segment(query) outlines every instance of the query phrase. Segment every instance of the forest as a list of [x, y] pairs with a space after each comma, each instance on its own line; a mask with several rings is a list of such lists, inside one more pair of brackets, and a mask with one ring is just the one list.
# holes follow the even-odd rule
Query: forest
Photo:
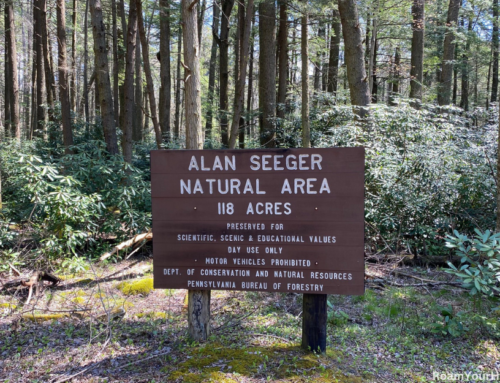
[[[494, 0], [0, 0], [4, 15], [0, 20], [0, 221], [0, 380], [7, 382], [209, 382], [416, 382], [500, 380], [500, 215], [499, 96], [500, 4]], [[209, 308], [210, 330], [202, 340], [190, 335], [192, 290], [153, 289], [151, 150], [214, 149], [321, 148], [365, 147], [364, 264], [364, 296], [329, 295], [327, 299], [327, 349], [324, 354], [300, 348], [303, 294], [215, 290], [202, 296]]]

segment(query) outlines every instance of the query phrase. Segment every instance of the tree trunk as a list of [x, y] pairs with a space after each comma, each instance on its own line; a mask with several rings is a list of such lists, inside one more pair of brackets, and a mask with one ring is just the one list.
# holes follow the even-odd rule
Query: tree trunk
[[251, 27], [251, 22], [253, 11], [253, 0], [248, 0], [246, 10], [246, 15], [242, 3], [239, 4], [241, 14], [239, 27], [242, 31], [240, 43], [239, 66], [238, 77], [236, 83], [234, 108], [229, 145], [230, 150], [236, 148], [236, 140], [238, 137], [238, 129], [240, 126], [240, 119], [244, 103], [244, 96], [247, 66], [249, 51], [249, 43]]
[[137, 30], [137, 22], [138, 16], [136, 0], [130, 0], [129, 11], [128, 28], [126, 36], [126, 60], [124, 86], [123, 85], [124, 101], [123, 121], [122, 130], [122, 149], [124, 160], [130, 164], [132, 161], [132, 142], [134, 119], [134, 73], [136, 58]]
[[460, 0], [450, 0], [446, 25], [447, 30], [445, 36], [443, 46], [443, 56], [441, 74], [438, 95], [438, 104], [442, 106], [445, 105], [449, 105], [451, 101], [453, 68], [453, 63], [455, 47], [455, 34], [454, 30], [457, 23], [460, 5]]
[[66, 53], [66, 43], [65, 0], [57, 0], [57, 26], [58, 48], [59, 88], [59, 95], [61, 106], [61, 119], [63, 131], [63, 140], [66, 154], [72, 153], [71, 147], [73, 144], [73, 137], [71, 119], [71, 113], [69, 81], [69, 67], [67, 66]]
[[206, 8], [206, 0], [203, 0], [200, 7], [199, 7], [197, 23], [198, 33], [198, 44], [201, 51], [202, 42], [202, 38], [203, 26], [204, 16]]
[[51, 57], [49, 49], [49, 39], [47, 27], [47, 7], [46, 0], [40, 0], [40, 27], [42, 43], [45, 75], [45, 82], [46, 94], [48, 109], [48, 115], [50, 121], [54, 121], [54, 101], [55, 81], [52, 69], [51, 62]]
[[217, 40], [219, 44], [220, 54], [219, 69], [220, 73], [219, 98], [220, 117], [221, 137], [222, 145], [227, 147], [229, 142], [228, 141], [228, 94], [229, 72], [228, 66], [229, 64], [228, 50], [229, 44], [229, 19], [235, 0], [222, 0], [222, 11], [220, 37]]
[[141, 41], [141, 45], [143, 57], [143, 62], [149, 98], [150, 112], [156, 138], [157, 148], [161, 150], [162, 136], [158, 120], [156, 102], [154, 92], [154, 86], [149, 58], [149, 47], [144, 26], [142, 10], [142, 0], [136, 0], [138, 17], [137, 22]]
[[378, 39], [376, 39], [373, 43], [374, 50], [372, 60], [373, 58], [372, 77], [372, 82], [371, 93], [372, 97], [371, 102], [375, 104], [378, 102], [378, 93], [377, 72], [377, 66], [378, 44]]
[[119, 105], [120, 96], [119, 93], [119, 69], [118, 48], [118, 44], [117, 17], [117, 11], [116, 0], [111, 0], [112, 12], [112, 41], [113, 51], [112, 49], [113, 57], [113, 93], [114, 111], [115, 121], [120, 123], [121, 128], [123, 129], [122, 121], [119, 114], [124, 112], [120, 110]]
[[259, 3], [259, 39], [260, 43], [259, 64], [259, 98], [260, 120], [260, 141], [261, 145], [269, 148], [276, 147], [275, 117], [276, 109], [276, 56], [275, 51], [276, 47], [275, 28], [275, 5], [274, 0], [264, 0]]
[[249, 60], [248, 88], [247, 99], [247, 115], [248, 113], [247, 122], [247, 132], [249, 135], [251, 131], [254, 124], [253, 111], [252, 112], [253, 106], [253, 74], [254, 52], [254, 48], [255, 32], [253, 29], [253, 25], [255, 25], [255, 9], [252, 18], [252, 26], [251, 30], [252, 30], [250, 47]]
[[85, 12], [84, 17], [84, 61], [83, 78], [84, 86], [83, 84], [84, 90], [84, 109], [85, 119], [87, 126], [87, 131], [89, 128], [90, 119], [89, 110], [88, 87], [88, 16], [89, 0], [86, 0]]
[[181, 93], [180, 89], [181, 83], [181, 61], [182, 39], [182, 27], [183, 26], [179, 25], [179, 32], [177, 44], [178, 51], [177, 60], [176, 82], [175, 107], [174, 133], [174, 137], [178, 138], [180, 134], [180, 119], [181, 97]]
[[36, 110], [37, 108], [36, 117], [36, 122], [37, 130], [36, 134], [39, 138], [43, 136], [44, 125], [46, 118], [45, 109], [43, 106], [44, 102], [43, 97], [44, 92], [45, 76], [44, 68], [43, 47], [41, 21], [41, 6], [42, 0], [34, 0], [34, 16], [36, 13], [36, 27], [36, 43], [35, 45], [37, 61], [37, 81]]
[[309, 19], [307, 10], [303, 10], [304, 13], [301, 22], [301, 57], [302, 69], [301, 73], [302, 89], [302, 108], [301, 112], [302, 122], [302, 148], [311, 148], [310, 136], [309, 113], [309, 83], [308, 66], [309, 62], [308, 43], [308, 21]]
[[493, 0], [493, 27], [492, 36], [493, 54], [492, 77], [491, 98], [491, 102], [496, 102], [498, 94], [498, 85], [499, 77], [498, 79], [499, 65], [499, 17], [499, 13], [498, 0]]
[[160, 0], [160, 81], [159, 108], [159, 115], [161, 132], [165, 140], [170, 139], [170, 116], [171, 96], [170, 55], [171, 57], [170, 46], [170, 8], [169, 0]]
[[[190, 0], [182, 0], [181, 5], [183, 25], [184, 53], [185, 85], [185, 107], [186, 129], [186, 149], [203, 149], [203, 139], [201, 120], [200, 66], [200, 54], [198, 42], [197, 17], [197, 8], [196, 1]], [[196, 341], [204, 341], [208, 338], [210, 331], [210, 290], [189, 290], [188, 295], [188, 331], [191, 338]]]
[[362, 33], [359, 21], [357, 8], [355, 0], [338, 0], [344, 40], [345, 50], [345, 61], [347, 69], [347, 76], [349, 84], [351, 103], [355, 108], [357, 114], [361, 117], [365, 117], [368, 112], [367, 106], [370, 104], [370, 93], [365, 68], [362, 41]]
[[472, 15], [469, 15], [468, 24], [468, 34], [466, 40], [466, 46], [464, 51], [462, 55], [461, 82], [461, 94], [460, 107], [467, 111], [469, 110], [469, 72], [470, 68], [469, 67], [468, 56], [470, 53], [470, 40], [471, 36], [470, 35], [472, 31]]
[[73, 0], [72, 21], [72, 28], [71, 63], [70, 90], [70, 96], [71, 108], [76, 114], [77, 110], [77, 72], [76, 49], [77, 23], [77, 14], [78, 2], [77, 0]]
[[4, 93], [5, 101], [4, 99], [5, 115], [5, 135], [9, 136], [11, 132], [11, 102], [12, 80], [12, 75], [10, 74], [10, 70], [12, 66], [12, 59], [10, 55], [10, 48], [9, 46], [12, 38], [11, 31], [8, 27], [10, 24], [9, 18], [10, 12], [9, 10], [10, 6], [6, 2], [4, 10], [4, 15], [5, 33], [4, 35], [5, 39], [4, 62], [5, 67], [4, 74]]
[[10, 118], [9, 125], [11, 137], [16, 137], [19, 141], [21, 138], [21, 131], [19, 111], [19, 91], [17, 65], [17, 54], [15, 34], [14, 11], [13, 0], [7, 0], [5, 4], [6, 23], [5, 28], [6, 50], [8, 57], [8, 61], [6, 61], [8, 68], [8, 74], [10, 77], [9, 83], [10, 89], [6, 88], [9, 97], [8, 101], [10, 104], [9, 108]]
[[[458, 81], [458, 68], [455, 64], [453, 70], [453, 80], [452, 99], [452, 104], [456, 106], [457, 101]], [[454, 61], [456, 61], [459, 55], [459, 51], [458, 47], [456, 47], [454, 55]]]
[[[217, 48], [218, 46], [216, 38], [213, 38], [209, 66], [209, 79], [207, 101], [208, 107], [206, 119], [205, 134], [206, 138], [212, 138], [213, 110], [213, 104], [215, 88], [216, 65], [217, 59]], [[219, 33], [219, 7], [214, 0], [213, 13], [212, 28], [213, 34], [218, 35]]]
[[[314, 67], [314, 82], [313, 84], [314, 94], [318, 93], [320, 89], [321, 69], [322, 61], [321, 63], [322, 54], [321, 49], [318, 49], [315, 60]], [[318, 35], [317, 35], [319, 40], [324, 40], [325, 36], [325, 27], [322, 21], [320, 19], [318, 27]]]
[[395, 51], [394, 60], [393, 74], [392, 85], [392, 89], [390, 93], [390, 100], [389, 105], [392, 106], [396, 106], [397, 104], [396, 100], [397, 96], [399, 93], [399, 88], [400, 66], [400, 49], [398, 46]]
[[[500, 233], [500, 183], [497, 177], [497, 202], [496, 223], [496, 231]], [[499, 128], [497, 143], [497, 175], [500, 175], [500, 119], [499, 121], [499, 125], [498, 130]], [[500, 113], [500, 102], [498, 107]]]
[[279, 51], [278, 64], [279, 75], [278, 82], [278, 89], [277, 102], [278, 106], [277, 111], [277, 117], [281, 119], [285, 119], [285, 110], [287, 91], [288, 63], [288, 35], [287, 12], [287, 0], [282, 0], [279, 2], [280, 10], [278, 40]]
[[96, 85], [98, 90], [99, 96], [100, 111], [107, 151], [111, 155], [119, 154], [118, 147], [115, 120], [109, 72], [106, 40], [105, 36], [106, 30], [103, 19], [102, 12], [102, 5], [101, 0], [90, 0], [90, 5], [94, 44], [94, 50], [96, 74]]
[[412, 31], [413, 29], [411, 48], [410, 91], [409, 97], [412, 99], [422, 100], [423, 65], [424, 51], [424, 41], [425, 21], [424, 17], [425, 11], [425, 0], [413, 0], [412, 11], [413, 22], [412, 23]]
[[133, 126], [132, 139], [134, 142], [138, 142], [142, 140], [144, 131], [143, 127], [145, 122], [144, 120], [143, 101], [143, 79], [142, 70], [141, 47], [140, 37], [138, 33], [136, 33], [136, 47], [135, 64], [135, 68], [134, 109]]
[[339, 14], [337, 10], [333, 10], [333, 18], [332, 25], [333, 33], [331, 37], [330, 48], [329, 65], [328, 82], [328, 86], [327, 91], [331, 93], [336, 96], [338, 84], [338, 69], [340, 49], [341, 26]]

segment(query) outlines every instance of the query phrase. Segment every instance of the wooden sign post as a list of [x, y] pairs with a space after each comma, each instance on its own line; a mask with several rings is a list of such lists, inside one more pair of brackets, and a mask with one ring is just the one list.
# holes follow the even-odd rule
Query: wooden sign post
[[364, 148], [330, 148], [326, 149], [270, 149], [248, 150], [164, 150], [151, 152], [151, 164], [154, 259], [154, 288], [202, 290], [230, 290], [292, 292], [304, 294], [303, 346], [314, 351], [326, 349], [326, 294], [340, 294], [359, 295], [364, 293]]

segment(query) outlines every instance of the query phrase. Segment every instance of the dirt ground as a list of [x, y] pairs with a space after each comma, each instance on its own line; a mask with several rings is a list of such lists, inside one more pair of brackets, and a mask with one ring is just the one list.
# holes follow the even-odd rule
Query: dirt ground
[[[487, 301], [471, 306], [466, 292], [451, 286], [416, 286], [417, 280], [392, 277], [383, 268], [367, 267], [370, 274], [409, 285], [405, 287], [368, 283], [365, 295], [361, 297], [329, 296], [328, 350], [323, 356], [300, 350], [302, 295], [296, 294], [222, 291], [212, 291], [210, 340], [202, 345], [187, 340], [186, 290], [152, 290], [152, 259], [143, 257], [101, 267], [93, 266], [78, 275], [61, 275], [63, 282], [53, 287], [46, 285], [34, 290], [29, 304], [25, 304], [28, 294], [28, 288], [0, 290], [0, 382], [261, 382], [432, 382], [436, 373], [466, 372], [483, 373], [500, 370], [500, 356], [498, 338], [470, 319], [472, 313], [480, 314], [497, 303]], [[465, 312], [463, 332], [454, 337], [432, 331], [440, 320], [438, 307], [451, 306], [459, 319]], [[425, 275], [440, 278], [443, 273], [428, 271]], [[418, 275], [418, 269], [404, 270]], [[10, 277], [3, 275], [2, 282]]]

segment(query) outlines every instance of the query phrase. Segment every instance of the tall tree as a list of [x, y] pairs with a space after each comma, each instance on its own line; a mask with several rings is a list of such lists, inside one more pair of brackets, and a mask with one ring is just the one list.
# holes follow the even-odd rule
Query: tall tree
[[[218, 46], [216, 38], [213, 38], [210, 57], [209, 66], [209, 80], [208, 85], [207, 106], [208, 104], [207, 110], [205, 131], [205, 135], [208, 139], [212, 137], [213, 111], [213, 104], [215, 88], [216, 65], [217, 61], [217, 50]], [[212, 9], [213, 9], [212, 28], [213, 34], [218, 35], [219, 33], [219, 23], [220, 13], [219, 9], [220, 7], [215, 0]]]
[[288, 33], [287, 10], [287, 0], [280, 0], [279, 5], [280, 9], [279, 18], [278, 47], [279, 45], [278, 64], [279, 75], [278, 78], [278, 87], [277, 102], [278, 106], [277, 111], [277, 117], [282, 119], [285, 118], [285, 108], [287, 92], [288, 62]]
[[160, 0], [160, 78], [159, 111], [160, 126], [162, 135], [165, 139], [168, 139], [170, 135], [170, 118], [171, 96], [170, 54], [170, 8], [169, 0]]
[[[233, 116], [229, 145], [229, 148], [234, 149], [236, 145], [236, 140], [238, 137], [238, 129], [240, 126], [240, 119], [244, 103], [246, 73], [249, 54], [249, 44], [251, 27], [251, 23], [253, 11], [253, 0], [247, 0], [246, 12], [241, 3], [238, 7], [241, 7], [242, 18], [240, 18], [240, 26], [243, 32], [241, 36], [240, 45], [239, 65], [238, 78], [236, 82], [235, 97]], [[245, 22], [241, 25], [241, 21]]]
[[77, 104], [77, 67], [76, 50], [77, 28], [77, 14], [78, 2], [77, 0], [73, 0], [72, 17], [72, 30], [71, 53], [71, 64], [70, 87], [70, 93], [71, 109], [76, 112]]
[[229, 44], [229, 31], [230, 25], [229, 21], [230, 15], [234, 5], [234, 0], [222, 0], [222, 4], [221, 27], [219, 36], [214, 35], [219, 45], [220, 54], [219, 63], [219, 100], [220, 116], [221, 138], [223, 146], [228, 146], [228, 106], [229, 100], [228, 95], [229, 73], [229, 58], [228, 54]]
[[411, 58], [410, 81], [410, 93], [409, 97], [413, 99], [422, 100], [423, 67], [424, 50], [425, 12], [425, 0], [413, 0], [412, 11], [412, 15], [413, 19], [412, 24], [412, 29]]
[[118, 147], [113, 103], [110, 80], [106, 38], [106, 28], [103, 20], [102, 9], [102, 4], [101, 0], [89, 0], [94, 44], [94, 51], [96, 74], [96, 89], [98, 89], [101, 118], [107, 150], [110, 155], [118, 154]]
[[338, 10], [333, 9], [332, 26], [333, 32], [330, 41], [329, 64], [328, 82], [328, 86], [327, 91], [336, 95], [338, 82], [338, 69], [340, 49], [341, 25]]
[[253, 112], [252, 110], [253, 106], [253, 75], [254, 53], [254, 49], [255, 31], [253, 27], [255, 24], [255, 9], [252, 18], [252, 29], [250, 46], [249, 61], [248, 87], [247, 96], [247, 131], [250, 135], [250, 131], [253, 130], [254, 123]]
[[401, 63], [400, 48], [396, 47], [395, 51], [394, 60], [393, 76], [392, 83], [392, 89], [390, 97], [390, 105], [393, 106], [397, 105], [396, 99], [398, 94], [399, 94], [400, 82], [400, 67]]
[[43, 57], [44, 64], [43, 67], [45, 71], [45, 82], [46, 94], [48, 109], [48, 115], [50, 121], [54, 121], [54, 109], [55, 81], [51, 63], [51, 49], [49, 49], [49, 35], [47, 25], [47, 0], [40, 0], [40, 14], [39, 16], [41, 37], [42, 41]]
[[89, 101], [88, 94], [88, 23], [89, 1], [91, 0], [86, 0], [85, 12], [84, 17], [84, 67], [83, 71], [84, 91], [84, 104], [85, 120], [88, 128], [90, 121]]
[[[119, 106], [120, 102], [119, 81], [119, 52], [118, 54], [119, 47], [118, 36], [117, 15], [117, 11], [116, 0], [111, 0], [112, 12], [112, 42], [113, 50], [112, 48], [113, 58], [113, 93], [114, 111], [115, 121], [120, 121], [120, 125], [123, 130], [123, 126], [124, 118], [120, 120], [120, 114], [124, 114], [124, 110], [120, 111]], [[121, 32], [125, 34], [125, 31]]]
[[259, 61], [259, 106], [260, 114], [259, 118], [260, 124], [260, 142], [262, 146], [269, 147], [276, 147], [275, 119], [276, 111], [276, 56], [275, 51], [276, 47], [275, 24], [276, 13], [274, 0], [264, 0], [259, 3], [259, 42], [260, 46]]
[[18, 73], [17, 69], [18, 65], [17, 60], [17, 55], [15, 34], [14, 11], [13, 0], [6, 0], [5, 5], [5, 28], [6, 52], [7, 56], [6, 64], [8, 68], [6, 72], [10, 78], [8, 83], [9, 87], [6, 87], [6, 92], [8, 93], [8, 97], [10, 118], [9, 125], [11, 137], [21, 138], [21, 131], [19, 109], [19, 96]]
[[137, 21], [141, 44], [143, 58], [144, 72], [145, 72], [147, 88], [151, 118], [153, 123], [157, 147], [159, 149], [161, 149], [162, 140], [162, 136], [157, 115], [156, 101], [154, 93], [154, 85], [151, 71], [151, 67], [149, 57], [149, 46], [146, 35], [143, 18], [142, 5], [142, 0], [136, 0], [137, 12]]
[[44, 128], [44, 123], [46, 118], [43, 98], [44, 92], [45, 77], [43, 51], [42, 31], [41, 14], [41, 8], [42, 0], [33, 0], [34, 10], [34, 21], [35, 27], [34, 31], [36, 40], [35, 41], [36, 71], [36, 106], [35, 123], [36, 129], [34, 133], [38, 136], [41, 136]]
[[140, 37], [137, 32], [136, 44], [135, 67], [135, 75], [134, 98], [134, 110], [133, 127], [132, 138], [134, 142], [138, 142], [142, 140], [143, 136], [145, 121], [143, 107], [144, 100], [143, 93], [143, 80], [142, 69], [141, 46]]
[[443, 55], [440, 80], [437, 99], [440, 106], [449, 105], [451, 101], [453, 68], [453, 63], [455, 51], [455, 32], [454, 30], [457, 25], [460, 5], [460, 0], [450, 0], [449, 3], [446, 26], [446, 31], [443, 46]]
[[181, 61], [182, 39], [182, 26], [179, 22], [179, 27], [177, 45], [177, 62], [176, 79], [175, 102], [175, 109], [174, 132], [174, 137], [178, 139], [180, 132], [180, 119], [181, 97], [181, 93], [180, 89], [181, 85]]
[[[186, 130], [186, 149], [203, 149], [203, 136], [201, 120], [200, 66], [197, 21], [197, 1], [193, 0], [181, 0], [183, 27], [184, 53], [185, 85], [185, 108]], [[202, 341], [206, 340], [210, 332], [210, 290], [188, 290], [188, 329], [190, 337], [197, 341]]]
[[66, 53], [66, 22], [65, 15], [66, 11], [65, 6], [65, 0], [57, 0], [57, 27], [58, 49], [59, 94], [61, 106], [61, 119], [63, 131], [63, 139], [66, 155], [72, 152], [71, 147], [73, 144], [73, 136], [71, 120], [70, 90], [69, 87], [69, 68], [67, 64]]
[[492, 76], [491, 98], [491, 102], [496, 102], [498, 97], [499, 67], [499, 51], [500, 47], [499, 34], [499, 9], [498, 0], [493, 0], [493, 4], [492, 8], [493, 18], [492, 44], [493, 50]]
[[469, 110], [469, 74], [470, 68], [469, 63], [470, 45], [470, 41], [472, 29], [472, 15], [470, 12], [468, 20], [468, 34], [466, 40], [466, 46], [462, 54], [461, 73], [461, 94], [460, 107], [467, 111]]
[[122, 150], [125, 161], [131, 163], [132, 159], [132, 141], [134, 117], [134, 74], [136, 55], [137, 33], [137, 9], [136, 0], [130, 0], [129, 11], [128, 28], [126, 36], [126, 44], [127, 42], [126, 54], [125, 75], [123, 91], [124, 95], [124, 101], [123, 124], [122, 129], [123, 133], [122, 138]]
[[[317, 50], [314, 66], [314, 81], [313, 85], [314, 93], [317, 94], [320, 90], [321, 71], [322, 65], [322, 59], [323, 53], [321, 48]], [[321, 19], [318, 26], [318, 33], [317, 35], [320, 42], [325, 39], [325, 25]]]
[[366, 116], [367, 112], [366, 106], [370, 104], [370, 92], [365, 69], [362, 40], [362, 33], [359, 21], [357, 8], [355, 0], [338, 0], [339, 8], [339, 12], [341, 19], [345, 50], [345, 61], [347, 69], [347, 78], [349, 83], [351, 104], [356, 107], [356, 112], [362, 117]]
[[307, 148], [311, 148], [310, 136], [309, 113], [309, 78], [308, 69], [309, 63], [308, 40], [308, 23], [309, 18], [307, 9], [304, 9], [301, 21], [301, 58], [302, 68], [301, 72], [302, 90], [302, 108], [301, 112], [302, 128], [302, 147]]

